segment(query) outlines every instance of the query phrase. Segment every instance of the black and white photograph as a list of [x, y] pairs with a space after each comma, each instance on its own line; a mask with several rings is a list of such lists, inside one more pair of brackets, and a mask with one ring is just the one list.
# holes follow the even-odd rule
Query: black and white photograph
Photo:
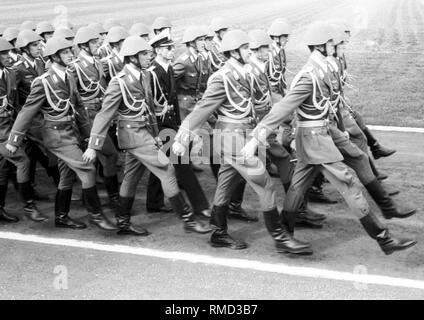
[[424, 300], [424, 0], [73, 0], [0, 0], [0, 300], [143, 300], [153, 319], [235, 317], [256, 318], [280, 307], [269, 302], [293, 300]]

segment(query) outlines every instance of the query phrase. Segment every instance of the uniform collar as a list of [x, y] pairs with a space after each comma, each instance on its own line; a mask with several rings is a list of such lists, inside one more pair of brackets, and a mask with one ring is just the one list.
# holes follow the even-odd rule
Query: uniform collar
[[326, 57], [319, 52], [315, 50], [311, 53], [310, 59], [314, 61], [316, 63], [322, 68], [324, 72], [327, 72], [328, 67], [327, 66], [328, 62], [326, 59]]
[[90, 63], [93, 64], [94, 64], [95, 61], [93, 56], [90, 56], [85, 50], [81, 50], [80, 53], [81, 56]]
[[135, 68], [132, 64], [129, 63], [125, 66], [127, 66], [127, 68], [134, 77], [139, 81], [140, 81], [141, 71], [141, 70]]
[[119, 59], [122, 63], [124, 60], [123, 55], [122, 57], [116, 48], [113, 48], [112, 51]]
[[228, 61], [229, 64], [245, 79], [246, 79], [246, 73], [250, 71], [251, 66], [247, 65], [243, 65], [241, 64], [233, 58], [230, 58]]
[[221, 44], [221, 39], [220, 41], [216, 35], [213, 39], [213, 41], [217, 46], [219, 48]]
[[253, 54], [252, 54], [250, 58], [250, 61], [263, 73], [265, 73], [266, 65], [265, 63], [261, 61]]
[[63, 82], [65, 82], [66, 76], [66, 72], [60, 69], [59, 68], [56, 64], [57, 63], [53, 63], [51, 67], [56, 74], [60, 77]]
[[330, 56], [332, 57], [327, 57], [326, 59], [332, 67], [333, 68], [334, 68], [337, 73], [339, 71], [339, 67], [337, 62], [337, 58]]
[[36, 64], [35, 59], [32, 61], [29, 59], [25, 53], [23, 53], [22, 56], [30, 66], [32, 66], [35, 70], [36, 68]]
[[158, 60], [160, 59], [155, 58], [156, 63], [157, 63], [166, 71], [164, 72], [168, 72], [169, 65], [170, 65], [169, 63], [165, 63], [161, 61]]
[[190, 48], [189, 46], [188, 51], [193, 60], [196, 60], [198, 57], [200, 53], [199, 53], [191, 47]]
[[273, 41], [271, 45], [272, 47], [277, 53], [281, 51], [281, 47], [275, 42]]
[[15, 62], [16, 61], [18, 60], [18, 54], [15, 53], [11, 51], [9, 51], [9, 54]]

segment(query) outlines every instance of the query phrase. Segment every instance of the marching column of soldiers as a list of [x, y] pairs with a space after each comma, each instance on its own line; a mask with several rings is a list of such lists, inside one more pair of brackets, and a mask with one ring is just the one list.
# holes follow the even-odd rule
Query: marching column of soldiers
[[[247, 32], [232, 28], [230, 21], [222, 17], [215, 17], [209, 26], [195, 25], [186, 28], [182, 37], [183, 52], [176, 57], [176, 43], [172, 37], [172, 25], [168, 18], [158, 17], [150, 28], [144, 23], [136, 23], [128, 30], [116, 19], [109, 19], [103, 24], [93, 22], [76, 30], [72, 24], [56, 27], [47, 21], [25, 21], [18, 28], [0, 25], [0, 119], [2, 131], [0, 149], [0, 222], [15, 223], [20, 219], [6, 210], [8, 180], [13, 180], [22, 200], [23, 211], [29, 219], [41, 223], [49, 219], [48, 214], [39, 210], [36, 202], [49, 200], [36, 190], [35, 168], [39, 162], [56, 188], [54, 215], [55, 227], [83, 230], [88, 225], [69, 216], [75, 183], [81, 183], [83, 203], [89, 214], [89, 222], [102, 230], [115, 231], [120, 235], [147, 236], [151, 233], [141, 226], [134, 225], [131, 220], [139, 182], [145, 171], [149, 171], [146, 207], [148, 212], [175, 212], [182, 222], [185, 232], [210, 233], [210, 246], [243, 250], [249, 246], [244, 240], [232, 237], [228, 230], [228, 217], [252, 223], [258, 221], [257, 215], [250, 215], [242, 207], [245, 187], [247, 183], [258, 196], [265, 226], [280, 253], [308, 255], [313, 253], [310, 243], [295, 238], [295, 227], [322, 228], [326, 215], [314, 212], [307, 205], [312, 202], [336, 203], [323, 193], [322, 186], [327, 181], [338, 190], [369, 236], [388, 254], [415, 246], [416, 240], [396, 238], [373, 212], [363, 192], [362, 185], [377, 205], [385, 219], [411, 217], [416, 209], [399, 209], [391, 197], [399, 191], [388, 192], [380, 181], [388, 177], [379, 172], [374, 160], [392, 155], [396, 151], [381, 146], [347, 96], [350, 79], [345, 53], [351, 34], [350, 26], [343, 20], [317, 21], [308, 26], [303, 41], [311, 56], [289, 85], [286, 77], [287, 63], [285, 47], [292, 32], [291, 24], [284, 18], [275, 19], [267, 30], [257, 29]], [[194, 160], [199, 157], [209, 164], [216, 181], [215, 196], [210, 204], [196, 173], [203, 171]], [[99, 174], [103, 180], [111, 207], [115, 212], [116, 224], [104, 214], [97, 189]], [[279, 211], [275, 202], [280, 190], [285, 193], [283, 210]], [[277, 188], [271, 177], [278, 177], [282, 184]]]

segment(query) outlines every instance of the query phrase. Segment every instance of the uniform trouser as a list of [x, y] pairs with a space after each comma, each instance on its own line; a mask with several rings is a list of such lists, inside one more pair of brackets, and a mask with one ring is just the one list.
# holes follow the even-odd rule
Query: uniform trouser
[[329, 128], [329, 132], [336, 146], [344, 157], [344, 163], [348, 166], [354, 170], [362, 184], [366, 185], [371, 182], [376, 178], [371, 168], [368, 155], [358, 148], [359, 147], [349, 140], [349, 138], [342, 133], [336, 126], [330, 124]]
[[82, 158], [83, 152], [77, 144], [71, 144], [55, 148], [49, 148], [49, 151], [58, 158], [58, 163], [60, 175], [60, 181], [58, 187], [59, 190], [67, 190], [72, 189], [76, 176], [78, 177], [82, 184], [82, 189], [87, 189], [96, 185], [96, 170], [94, 165], [85, 162]]
[[267, 155], [271, 161], [271, 162], [275, 164], [279, 173], [280, 179], [283, 185], [289, 183], [290, 183], [293, 173], [294, 168], [294, 164], [290, 162], [292, 158], [285, 148], [277, 140], [275, 134], [271, 134], [268, 138], [267, 141], [269, 145], [267, 149]]
[[230, 203], [233, 193], [241, 179], [244, 179], [254, 190], [257, 194], [263, 211], [269, 211], [276, 208], [275, 193], [274, 185], [271, 178], [266, 170], [265, 166], [261, 160], [256, 156], [249, 159], [245, 159], [240, 155], [224, 155], [222, 159], [223, 160], [218, 175], [218, 180], [214, 200], [214, 206], [226, 206]]
[[137, 186], [146, 168], [160, 180], [165, 196], [170, 198], [176, 195], [180, 192], [177, 182], [174, 169], [169, 160], [163, 152], [155, 147], [153, 144], [148, 144], [134, 148], [126, 149], [125, 165], [123, 178], [120, 189], [120, 197], [135, 197]]
[[8, 175], [9, 167], [6, 161], [8, 161], [15, 165], [17, 169], [17, 183], [24, 183], [29, 181], [29, 175], [30, 161], [26, 154], [22, 148], [18, 148], [16, 152], [12, 154], [5, 148], [7, 141], [0, 143], [0, 185], [7, 185], [8, 179]]
[[348, 169], [342, 162], [338, 162], [322, 164], [308, 164], [298, 161], [295, 168], [290, 189], [289, 190], [284, 201], [284, 210], [288, 212], [296, 212], [300, 209], [306, 192], [319, 172], [321, 172], [338, 191], [344, 198], [352, 212], [359, 218], [366, 216], [369, 212], [369, 206], [365, 197], [361, 190], [360, 185]]

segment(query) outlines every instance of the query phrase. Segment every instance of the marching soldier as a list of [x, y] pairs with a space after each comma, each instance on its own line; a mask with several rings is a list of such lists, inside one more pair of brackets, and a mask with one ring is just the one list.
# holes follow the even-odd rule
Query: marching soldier
[[7, 28], [6, 28], [3, 34], [3, 38], [8, 41], [11, 45], [13, 49], [9, 50], [9, 54], [11, 58], [11, 65], [7, 66], [8, 67], [14, 64], [21, 59], [21, 56], [15, 47], [17, 37], [20, 31], [16, 28], [11, 27]]
[[55, 29], [51, 23], [46, 21], [42, 21], [37, 24], [37, 27], [35, 32], [43, 39], [40, 41], [41, 49], [40, 59], [42, 59], [45, 65], [46, 61], [43, 60], [43, 53], [47, 40], [51, 38], [52, 37], [55, 30]]
[[[255, 111], [258, 122], [269, 112], [273, 104], [281, 99], [281, 96], [273, 92], [266, 73], [267, 63], [269, 59], [270, 47], [273, 42], [266, 32], [262, 30], [257, 29], [249, 32], [250, 46], [252, 53], [250, 57], [249, 62], [252, 67], [253, 79], [256, 85], [257, 89], [255, 93]], [[278, 175], [286, 193], [287, 194], [293, 174], [294, 166], [291, 156], [285, 148], [277, 141], [275, 133], [271, 133], [267, 139], [267, 146], [266, 155], [270, 162], [274, 163], [278, 171]], [[296, 225], [314, 228], [322, 228], [321, 221], [326, 219], [325, 215], [312, 212], [305, 209], [298, 212], [296, 219]]]
[[110, 55], [112, 52], [112, 48], [110, 44], [106, 41], [104, 41], [108, 33], [112, 27], [118, 27], [116, 26], [122, 27], [122, 25], [118, 20], [114, 19], [108, 19], [104, 22], [103, 27], [104, 31], [105, 29], [106, 34], [103, 40], [103, 42], [99, 48], [98, 53], [101, 59], [103, 59]]
[[[72, 43], [63, 38], [54, 37], [49, 39], [46, 45], [44, 56], [49, 58], [52, 62], [51, 68], [41, 76], [35, 79], [32, 85], [30, 94], [18, 115], [10, 134], [8, 143], [5, 147], [13, 154], [18, 150], [26, 133], [30, 127], [35, 116], [40, 112], [44, 118], [43, 126], [40, 128], [44, 146], [59, 159], [60, 179], [55, 202], [55, 226], [60, 227], [81, 229], [87, 226], [83, 223], [70, 218], [69, 213], [71, 198], [71, 193], [64, 190], [71, 190], [76, 176], [81, 180], [84, 199], [86, 207], [90, 214], [90, 222], [101, 229], [108, 230], [117, 230], [103, 214], [96, 188], [96, 171], [94, 166], [83, 161], [82, 157], [83, 153], [79, 146], [81, 140], [88, 137], [90, 126], [76, 87], [75, 79], [65, 71], [73, 59]], [[78, 127], [80, 136], [75, 132]]]
[[[152, 39], [149, 43], [155, 50], [156, 57], [151, 66], [148, 70], [151, 74], [153, 99], [158, 127], [162, 139], [165, 143], [165, 138], [172, 140], [181, 123], [173, 71], [171, 63], [175, 55], [175, 44], [170, 37], [169, 32], [163, 31]], [[190, 163], [180, 159], [175, 159], [178, 161], [174, 165], [177, 178], [187, 195], [195, 214], [200, 214], [207, 217], [210, 217], [209, 203], [197, 178]], [[146, 204], [148, 205], [147, 210], [152, 212], [152, 206], [159, 204], [159, 212], [164, 204], [163, 197], [163, 192], [160, 181], [155, 175], [151, 174], [149, 179]], [[177, 158], [173, 154], [171, 158]]]
[[143, 23], [136, 23], [132, 25], [129, 31], [129, 34], [132, 35], [140, 36], [141, 37], [147, 41], [149, 41], [149, 35], [150, 31], [148, 26]]
[[130, 34], [121, 26], [115, 26], [110, 29], [104, 41], [110, 45], [112, 49], [110, 54], [102, 60], [106, 68], [105, 69], [108, 81], [115, 76], [122, 70], [124, 66], [123, 58], [119, 53], [123, 42]]
[[[39, 57], [41, 49], [40, 42], [43, 39], [35, 32], [27, 29], [20, 32], [17, 38], [16, 47], [21, 51], [22, 55], [21, 59], [13, 66], [16, 71], [16, 81], [18, 97], [17, 104], [17, 110], [20, 111], [30, 93], [32, 83], [35, 79], [43, 74], [45, 66]], [[43, 121], [41, 116], [37, 115], [36, 119], [33, 120], [31, 128], [28, 130], [25, 149], [27, 154], [30, 158], [31, 163], [30, 170], [30, 180], [33, 186], [35, 179], [36, 163], [39, 162], [44, 168], [49, 176], [51, 176], [56, 187], [59, 183], [60, 176], [56, 157], [48, 153], [43, 146], [41, 133], [39, 129]], [[34, 189], [34, 197], [38, 200], [48, 200], [48, 197], [39, 195]]]
[[155, 117], [153, 113], [153, 99], [150, 86], [150, 73], [146, 71], [151, 61], [151, 46], [143, 39], [137, 36], [130, 36], [124, 41], [120, 52], [125, 59], [125, 65], [122, 71], [111, 80], [105, 95], [102, 108], [95, 118], [88, 147], [84, 155], [85, 161], [94, 161], [97, 151], [102, 149], [110, 122], [116, 113], [118, 113], [118, 139], [120, 148], [126, 150], [126, 159], [124, 175], [120, 190], [120, 207], [115, 214], [118, 222], [119, 234], [127, 234], [145, 236], [150, 233], [143, 228], [137, 229], [130, 223], [131, 209], [134, 201], [137, 185], [146, 167], [161, 180], [163, 189], [174, 210], [184, 222], [184, 230], [191, 232], [206, 233], [212, 231], [195, 220], [185, 200], [178, 187], [173, 168], [166, 156], [160, 149], [161, 143]]
[[251, 134], [252, 138], [242, 150], [242, 154], [248, 159], [253, 157], [260, 142], [265, 140], [279, 124], [296, 110], [298, 118], [296, 132], [296, 150], [298, 159], [290, 188], [284, 202], [283, 219], [290, 232], [294, 232], [295, 217], [303, 199], [305, 192], [310, 186], [318, 172], [322, 172], [325, 176], [338, 190], [344, 198], [353, 212], [359, 219], [365, 230], [371, 238], [375, 239], [385, 254], [390, 254], [396, 251], [407, 249], [415, 245], [417, 241], [409, 240], [401, 240], [391, 236], [387, 228], [383, 226], [372, 212], [357, 182], [342, 162], [343, 157], [331, 138], [328, 122], [329, 112], [338, 100], [337, 96], [334, 92], [334, 84], [331, 80], [326, 56], [331, 55], [334, 48], [332, 39], [334, 30], [327, 22], [318, 22], [311, 24], [304, 39], [311, 52], [308, 62], [292, 82], [291, 90], [282, 100], [274, 105], [269, 113], [264, 117]]
[[280, 218], [276, 207], [275, 190], [271, 179], [259, 157], [253, 155], [248, 161], [244, 161], [240, 151], [245, 144], [248, 133], [255, 126], [255, 118], [254, 97], [255, 91], [253, 75], [245, 67], [251, 53], [249, 49], [249, 39], [246, 33], [240, 30], [232, 30], [224, 35], [221, 46], [221, 52], [228, 58], [225, 66], [211, 76], [205, 93], [194, 109], [184, 120], [175, 138], [173, 149], [176, 154], [184, 154], [189, 144], [190, 138], [215, 111], [219, 114], [215, 129], [220, 130], [220, 134], [215, 136], [214, 145], [220, 157], [221, 163], [210, 223], [216, 228], [211, 237], [210, 242], [213, 247], [226, 247], [234, 249], [243, 249], [248, 246], [245, 242], [234, 239], [228, 234], [227, 219], [228, 208], [233, 190], [241, 178], [245, 179], [258, 195], [264, 215], [265, 224], [277, 247], [282, 252], [288, 252], [296, 254], [311, 254], [309, 246], [298, 241], [291, 236], [284, 225], [280, 223]]
[[[92, 125], [96, 115], [101, 109], [104, 93], [107, 86], [105, 74], [101, 63], [95, 56], [99, 46], [99, 35], [96, 30], [89, 27], [81, 27], [76, 34], [74, 41], [74, 45], [79, 47], [80, 51], [77, 59], [73, 61], [74, 76], [77, 81], [77, 86], [87, 117]], [[110, 136], [106, 136], [102, 149], [97, 154], [99, 162], [102, 164], [106, 190], [109, 197], [110, 203], [114, 208], [119, 204], [119, 187], [116, 164], [118, 160], [118, 153]]]
[[[102, 58], [102, 56], [98, 53], [100, 52], [100, 48], [103, 46], [104, 40], [107, 34], [107, 32], [101, 24], [96, 22], [91, 22], [93, 23], [88, 24], [88, 28], [89, 27], [95, 30], [99, 35], [99, 48], [96, 53], [96, 56], [100, 58]], [[104, 56], [105, 58], [110, 52]]]
[[7, 179], [9, 168], [6, 161], [13, 163], [17, 169], [17, 180], [19, 192], [24, 203], [24, 213], [32, 220], [38, 222], [47, 220], [47, 217], [42, 214], [38, 209], [34, 201], [32, 189], [29, 178], [29, 173], [30, 161], [24, 151], [21, 149], [14, 153], [10, 153], [7, 144], [7, 140], [12, 128], [16, 110], [15, 107], [17, 94], [16, 89], [16, 76], [14, 70], [6, 68], [10, 61], [9, 51], [13, 48], [8, 41], [0, 37], [0, 131], [1, 129], [0, 153], [0, 221], [9, 222], [16, 222], [20, 220], [17, 217], [9, 215], [4, 208], [8, 181]]
[[171, 33], [172, 25], [169, 19], [165, 17], [157, 17], [154, 21], [151, 27], [152, 27], [154, 34], [155, 35], [156, 35], [167, 29], [168, 29], [169, 33]]
[[214, 72], [220, 69], [225, 63], [225, 56], [220, 52], [220, 48], [221, 42], [223, 37], [230, 27], [230, 23], [225, 18], [221, 17], [215, 17], [211, 22], [211, 28], [215, 35], [213, 39], [213, 44], [209, 53], [211, 63], [212, 71]]

